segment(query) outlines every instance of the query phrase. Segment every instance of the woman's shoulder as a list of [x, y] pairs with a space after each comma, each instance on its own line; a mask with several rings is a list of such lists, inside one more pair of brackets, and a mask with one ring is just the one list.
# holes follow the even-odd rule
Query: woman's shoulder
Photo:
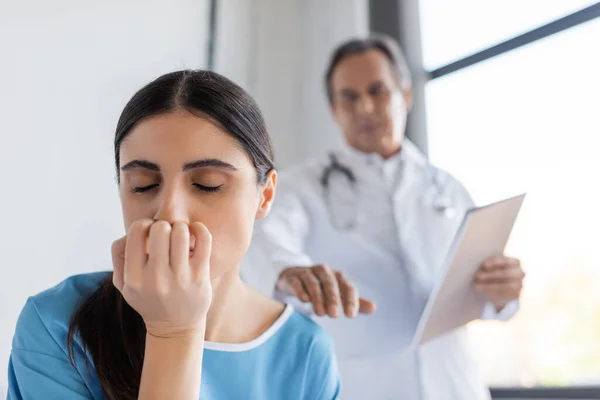
[[90, 394], [95, 398], [100, 398], [102, 391], [92, 369], [84, 369], [90, 362], [81, 348], [73, 349], [72, 353], [68, 347], [68, 335], [70, 322], [73, 314], [80, 304], [98, 289], [105, 280], [110, 278], [110, 272], [77, 275], [68, 278], [57, 285], [36, 295], [29, 297], [19, 316], [13, 339], [9, 365], [9, 398], [89, 398]]
[[80, 304], [84, 300], [97, 290], [105, 280], [111, 276], [111, 272], [106, 271], [75, 275], [67, 278], [58, 284], [42, 292], [30, 297], [29, 302], [33, 302], [41, 317], [47, 317], [57, 319], [61, 319], [66, 318], [70, 320], [71, 315]]
[[287, 355], [298, 360], [304, 367], [304, 398], [337, 399], [340, 392], [340, 377], [335, 354], [334, 342], [329, 334], [317, 323], [305, 315], [297, 311], [293, 311], [287, 322], [280, 330], [281, 338], [284, 343], [280, 354], [293, 352]]
[[72, 276], [50, 288], [29, 298], [22, 310], [17, 323], [13, 347], [27, 347], [28, 338], [32, 335], [36, 336], [35, 340], [39, 339], [40, 328], [47, 332], [52, 338], [58, 342], [66, 336], [72, 315], [82, 302], [98, 289], [104, 280], [110, 278], [110, 272], [97, 272]]
[[315, 346], [322, 350], [333, 351], [333, 340], [324, 328], [323, 328], [309, 317], [293, 309], [293, 306], [288, 304], [286, 308], [290, 314], [287, 322], [282, 327], [282, 333], [289, 338], [292, 337], [301, 344], [304, 344], [310, 346]]
[[284, 313], [280, 319], [276, 324], [280, 325], [270, 342], [278, 354], [288, 354], [289, 359], [294, 363], [303, 364], [329, 364], [335, 360], [335, 352], [333, 340], [326, 330], [311, 319], [303, 314], [295, 310], [292, 305], [287, 304]]

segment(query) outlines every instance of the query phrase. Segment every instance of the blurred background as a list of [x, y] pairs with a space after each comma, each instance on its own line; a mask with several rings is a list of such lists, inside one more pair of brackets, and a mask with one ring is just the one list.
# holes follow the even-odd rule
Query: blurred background
[[72, 274], [111, 269], [109, 244], [123, 232], [111, 147], [118, 113], [135, 90], [148, 81], [170, 70], [186, 68], [209, 68], [222, 73], [249, 91], [260, 104], [275, 142], [279, 169], [339, 145], [341, 137], [329, 113], [323, 86], [324, 71], [331, 49], [344, 39], [374, 31], [393, 35], [404, 46], [414, 78], [415, 105], [409, 120], [409, 137], [439, 166], [449, 171], [467, 186], [477, 203], [484, 204], [525, 190], [529, 193], [506, 250], [521, 259], [527, 275], [520, 314], [508, 323], [474, 322], [468, 328], [488, 381], [496, 398], [600, 398], [600, 203], [598, 195], [600, 164], [600, 3], [587, 0], [368, 0], [108, 0], [101, 2], [66, 0], [2, 0], [0, 7], [0, 204], [3, 212], [0, 235], [0, 395], [6, 388], [8, 358], [16, 319], [27, 297], [55, 284]]

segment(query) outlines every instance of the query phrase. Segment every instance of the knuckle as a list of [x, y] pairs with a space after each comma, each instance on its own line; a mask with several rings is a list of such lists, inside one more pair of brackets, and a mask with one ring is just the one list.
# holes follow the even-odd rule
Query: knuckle
[[170, 290], [169, 289], [169, 285], [164, 282], [163, 280], [157, 278], [153, 278], [151, 282], [150, 287], [151, 292], [161, 297], [164, 297], [168, 295]]
[[120, 242], [119, 240], [115, 240], [117, 241], [113, 241], [111, 245], [111, 251], [114, 252], [118, 249]]
[[352, 298], [357, 297], [358, 297], [358, 291], [354, 286], [350, 285], [348, 285], [345, 289], [346, 295]]
[[162, 221], [162, 220], [154, 223], [151, 228], [151, 231], [157, 234], [170, 234], [172, 230], [172, 226], [166, 221]]
[[326, 265], [322, 264], [321, 264], [314, 267], [315, 271], [319, 273], [327, 273], [329, 269]]
[[152, 221], [148, 219], [139, 219], [132, 223], [130, 227], [130, 231], [139, 231], [144, 229], [149, 225], [153, 222]]
[[312, 293], [319, 293], [320, 295], [320, 286], [316, 284], [311, 282], [312, 283], [305, 284], [309, 292], [310, 291]]
[[296, 275], [302, 279], [305, 279], [313, 276], [312, 271], [310, 267], [298, 267], [298, 268], [291, 271], [290, 270], [290, 274]]
[[313, 274], [308, 274], [304, 276], [303, 275], [303, 280], [305, 283], [315, 287], [319, 285], [320, 285], [320, 279], [316, 276]]
[[323, 285], [324, 290], [326, 291], [329, 296], [338, 296], [338, 290], [339, 288], [331, 282], [326, 283], [328, 284]]
[[294, 276], [295, 274], [294, 268], [286, 268], [280, 273], [279, 278], [283, 280], [284, 279], [289, 279], [290, 276]]
[[172, 230], [173, 234], [184, 235], [189, 235], [189, 229], [186, 223], [182, 222], [175, 222], [172, 226]]
[[289, 287], [295, 292], [299, 292], [303, 291], [303, 287], [301, 283], [299, 281], [295, 280], [293, 280], [292, 282], [291, 280]]

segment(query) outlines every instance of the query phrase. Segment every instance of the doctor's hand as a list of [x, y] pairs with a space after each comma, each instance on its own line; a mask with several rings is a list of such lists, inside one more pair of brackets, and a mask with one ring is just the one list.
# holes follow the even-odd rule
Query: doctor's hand
[[523, 285], [523, 281], [525, 274], [521, 267], [520, 260], [503, 256], [498, 256], [486, 259], [475, 274], [474, 284], [476, 291], [483, 295], [486, 300], [492, 302], [495, 306], [497, 312], [501, 311], [504, 306], [511, 301], [519, 298]]
[[340, 271], [333, 270], [325, 265], [317, 265], [310, 267], [289, 267], [281, 273], [277, 282], [277, 289], [282, 292], [296, 297], [306, 303], [311, 301], [315, 313], [320, 316], [327, 315], [333, 318], [339, 317], [341, 306], [347, 317], [353, 318], [359, 313], [370, 314], [374, 312], [376, 308], [375, 302], [359, 297], [358, 291], [354, 285], [346, 279]]

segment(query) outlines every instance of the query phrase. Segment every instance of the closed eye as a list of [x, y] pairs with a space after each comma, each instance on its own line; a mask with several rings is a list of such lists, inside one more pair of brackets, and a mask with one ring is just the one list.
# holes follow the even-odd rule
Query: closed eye
[[223, 185], [213, 186], [207, 186], [195, 183], [194, 182], [193, 186], [203, 191], [212, 193], [220, 191], [222, 189]]
[[132, 190], [133, 193], [143, 193], [151, 190], [159, 186], [159, 184], [153, 184], [151, 185], [139, 187], [133, 187]]
[[[215, 186], [207, 186], [195, 183], [194, 182], [193, 186], [200, 190], [211, 193], [217, 192], [221, 190], [223, 185]], [[156, 188], [160, 185], [158, 184], [154, 184], [150, 185], [141, 187], [133, 187], [132, 190], [133, 193], [142, 193], [147, 192]]]

